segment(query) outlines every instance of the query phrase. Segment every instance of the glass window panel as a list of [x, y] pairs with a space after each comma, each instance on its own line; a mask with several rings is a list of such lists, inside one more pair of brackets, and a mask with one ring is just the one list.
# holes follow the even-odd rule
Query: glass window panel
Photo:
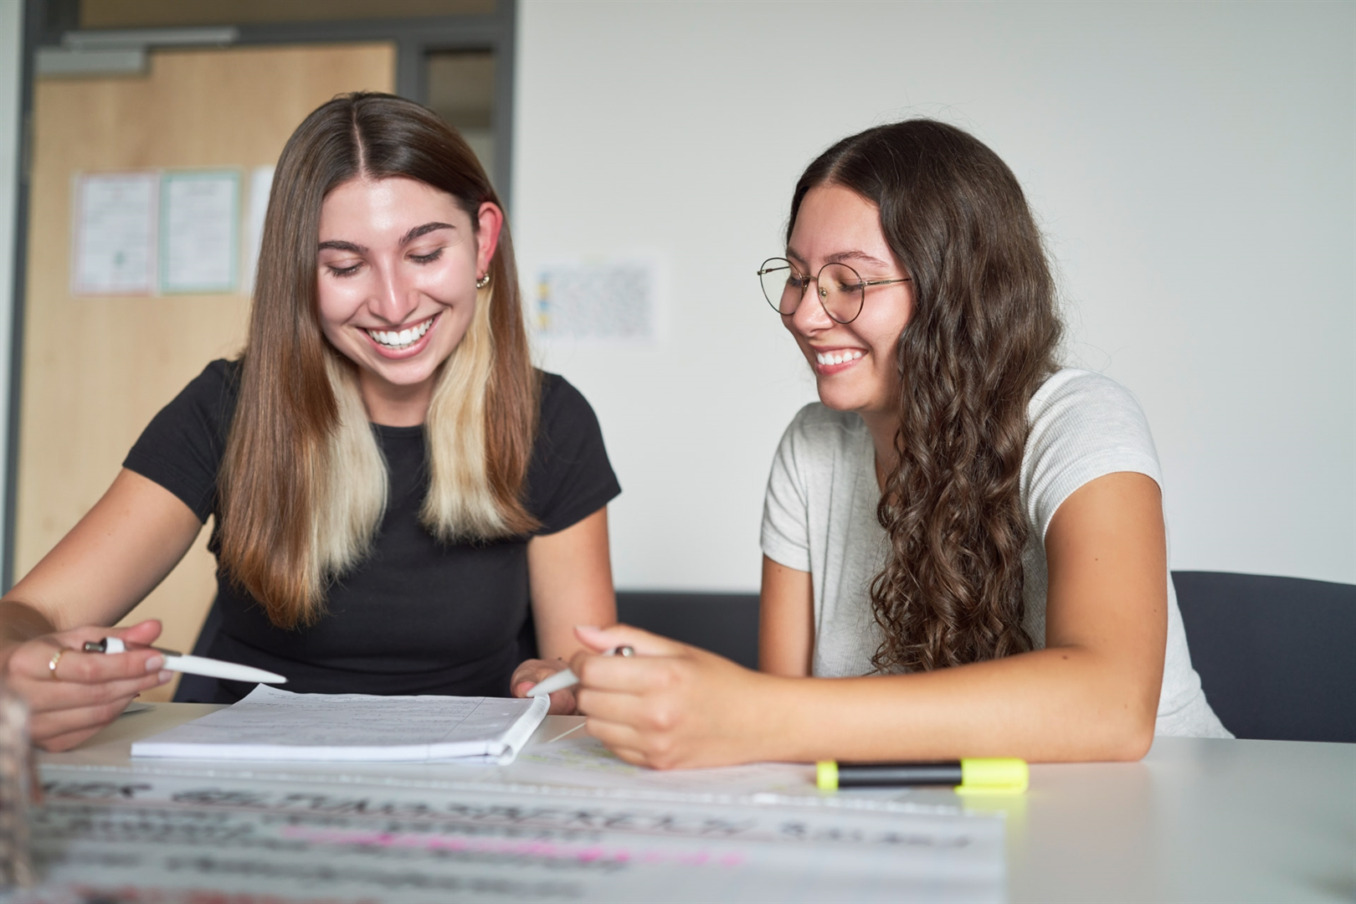
[[463, 135], [477, 155], [493, 183], [495, 183], [493, 117], [494, 85], [494, 54], [490, 51], [442, 51], [427, 54], [427, 104]]

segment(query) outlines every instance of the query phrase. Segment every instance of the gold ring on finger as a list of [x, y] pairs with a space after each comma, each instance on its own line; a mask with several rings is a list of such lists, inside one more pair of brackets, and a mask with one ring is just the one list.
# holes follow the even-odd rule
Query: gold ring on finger
[[60, 680], [57, 675], [56, 671], [59, 662], [66, 651], [64, 647], [55, 652], [49, 661], [48, 666], [50, 674], [54, 680]]

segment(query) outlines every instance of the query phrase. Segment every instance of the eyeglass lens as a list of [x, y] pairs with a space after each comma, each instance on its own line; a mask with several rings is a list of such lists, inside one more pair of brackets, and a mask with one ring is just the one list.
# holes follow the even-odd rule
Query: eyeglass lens
[[841, 323], [851, 322], [861, 312], [864, 296], [863, 278], [850, 266], [840, 263], [826, 263], [815, 278], [804, 277], [786, 259], [774, 258], [764, 262], [759, 274], [765, 296], [772, 307], [785, 317], [794, 314], [811, 285], [828, 316]]

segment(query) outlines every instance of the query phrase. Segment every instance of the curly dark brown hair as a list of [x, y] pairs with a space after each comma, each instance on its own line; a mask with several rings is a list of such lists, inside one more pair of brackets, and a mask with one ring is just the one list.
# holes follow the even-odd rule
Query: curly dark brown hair
[[1032, 641], [1023, 628], [1023, 553], [1030, 531], [1019, 500], [1020, 469], [1028, 431], [1027, 406], [1036, 389], [1054, 371], [1061, 326], [1055, 310], [1055, 288], [1038, 229], [1015, 176], [993, 151], [965, 131], [923, 118], [876, 127], [839, 141], [809, 165], [794, 191], [788, 237], [806, 192], [825, 183], [847, 187], [878, 206], [883, 234], [901, 268], [913, 279], [914, 309], [896, 347], [901, 389], [895, 445], [899, 463], [887, 477], [877, 514], [891, 542], [888, 562], [870, 586], [874, 614], [886, 637], [872, 659], [877, 671], [929, 670], [1002, 657], [1031, 649]]

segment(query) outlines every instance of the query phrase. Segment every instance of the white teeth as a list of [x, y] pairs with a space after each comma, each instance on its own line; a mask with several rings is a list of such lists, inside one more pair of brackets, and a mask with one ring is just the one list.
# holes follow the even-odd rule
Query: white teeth
[[432, 325], [434, 318], [429, 318], [417, 326], [397, 331], [389, 331], [367, 330], [368, 334], [378, 343], [388, 348], [399, 349], [410, 346], [424, 335]]
[[863, 352], [859, 350], [852, 350], [844, 353], [817, 353], [816, 358], [817, 362], [821, 365], [835, 365], [853, 361], [859, 359], [863, 356]]

